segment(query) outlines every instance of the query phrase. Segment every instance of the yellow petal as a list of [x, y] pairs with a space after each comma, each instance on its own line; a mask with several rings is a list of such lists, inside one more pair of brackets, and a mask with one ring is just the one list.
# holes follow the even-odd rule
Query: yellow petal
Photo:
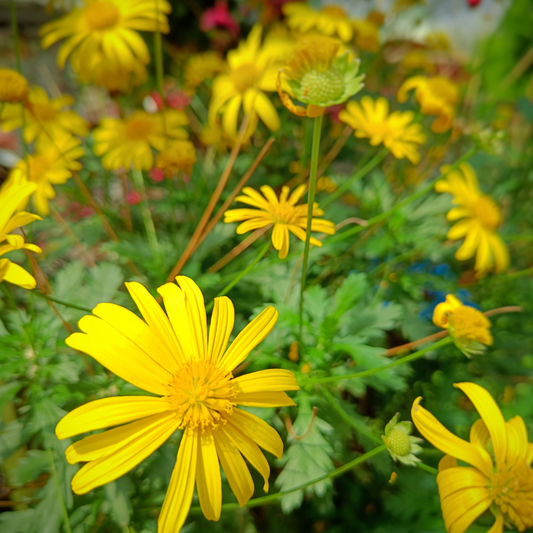
[[218, 431], [214, 435], [217, 452], [226, 477], [232, 490], [237, 498], [240, 506], [242, 506], [252, 497], [254, 490], [253, 481], [248, 468], [239, 450], [233, 441], [229, 439], [226, 432]]
[[297, 404], [284, 392], [253, 392], [251, 393], [237, 393], [234, 401], [239, 405], [254, 407], [270, 407], [293, 406]]
[[492, 461], [488, 453], [484, 450], [479, 449], [472, 444], [461, 439], [446, 429], [433, 415], [423, 408], [420, 404], [421, 396], [414, 401], [411, 412], [412, 419], [421, 434], [438, 449], [451, 456], [464, 461], [477, 468], [488, 476], [492, 469]]
[[299, 390], [300, 388], [292, 371], [281, 369], [268, 369], [247, 374], [235, 378], [232, 382], [237, 393], [249, 393], [273, 391]]
[[158, 364], [135, 344], [106, 322], [94, 316], [89, 315], [82, 318], [79, 323], [79, 327], [87, 334], [75, 333], [66, 339], [66, 344], [72, 348], [88, 354], [115, 374], [136, 386], [153, 393], [162, 396], [167, 395], [167, 385], [171, 378], [171, 374]]
[[234, 324], [235, 314], [234, 307], [230, 299], [225, 297], [214, 298], [214, 308], [210, 324], [208, 344], [208, 352], [207, 360], [214, 363], [222, 357], [226, 349]]
[[228, 103], [224, 111], [222, 120], [222, 124], [224, 131], [228, 134], [230, 138], [235, 139], [237, 136], [237, 126], [238, 116], [242, 100], [242, 96], [240, 94], [236, 94]]
[[63, 439], [94, 430], [120, 425], [171, 409], [171, 404], [164, 398], [140, 396], [125, 396], [100, 399], [90, 402], [75, 409], [62, 418], [56, 427], [55, 432], [59, 439]]
[[269, 482], [268, 482], [270, 471], [268, 462], [258, 446], [249, 436], [232, 426], [223, 425], [218, 428], [219, 432], [225, 433], [230, 440], [236, 445], [240, 452], [262, 476], [264, 480], [264, 491], [267, 492], [269, 488]]
[[447, 469], [457, 467], [457, 460], [449, 455], [444, 455], [440, 461], [439, 460], [438, 468], [439, 472], [440, 472]]
[[222, 495], [220, 468], [212, 430], [206, 427], [204, 431], [198, 438], [198, 457], [196, 475], [197, 488], [199, 500], [204, 516], [209, 520], [219, 520], [221, 511]]
[[9, 221], [3, 231], [3, 233], [8, 233], [12, 232], [16, 228], [22, 227], [36, 220], [43, 220], [40, 216], [33, 214], [25, 212], [21, 212], [14, 215]]
[[20, 266], [10, 261], [6, 272], [3, 277], [4, 280], [28, 290], [35, 288], [36, 284], [35, 278], [24, 269]]
[[504, 519], [502, 514], [498, 514], [496, 518], [496, 520], [493, 525], [487, 533], [503, 533], [504, 529]]
[[72, 490], [78, 494], [84, 494], [97, 487], [105, 484], [118, 478], [136, 466], [163, 444], [180, 425], [173, 412], [168, 412], [149, 417], [115, 429], [100, 434], [87, 437], [69, 447], [66, 451], [69, 462], [75, 462], [96, 457], [80, 469], [72, 480]]
[[491, 436], [497, 467], [502, 468], [504, 464], [507, 450], [507, 432], [504, 418], [498, 406], [489, 393], [483, 388], [477, 384], [464, 382], [453, 385], [464, 392], [472, 402], [483, 420]]
[[272, 330], [275, 325], [279, 314], [274, 307], [269, 306], [258, 316], [243, 329], [231, 344], [229, 348], [220, 361], [218, 366], [227, 371], [231, 371], [242, 362], [245, 360], [248, 355], [257, 345], [261, 343]]
[[490, 438], [490, 435], [486, 426], [483, 419], [477, 419], [472, 426], [470, 432], [470, 442], [475, 445], [481, 448], [485, 448], [486, 444]]
[[198, 435], [196, 431], [185, 431], [179, 449], [175, 466], [173, 470], [170, 482], [158, 520], [158, 533], [175, 533], [179, 532], [185, 521], [189, 512], [194, 491], [195, 477], [198, 452]]
[[228, 425], [235, 427], [249, 436], [262, 448], [281, 459], [283, 452], [283, 443], [279, 435], [276, 430], [263, 420], [252, 414], [237, 408], [236, 408], [228, 419]]
[[523, 420], [520, 416], [516, 416], [506, 423], [507, 435], [507, 449], [506, 464], [513, 464], [519, 461], [524, 461], [527, 459], [528, 451], [528, 439], [527, 430]]
[[37, 189], [37, 185], [34, 183], [25, 183], [16, 187], [10, 187], [1, 194], [0, 199], [0, 233], [6, 233], [5, 228], [19, 205], [22, 202], [27, 198]]

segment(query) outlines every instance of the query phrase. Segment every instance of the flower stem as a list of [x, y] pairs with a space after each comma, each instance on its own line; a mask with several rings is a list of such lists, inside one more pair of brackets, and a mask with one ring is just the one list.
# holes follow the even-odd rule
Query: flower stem
[[301, 387], [312, 385], [317, 385], [327, 383], [332, 383], [337, 381], [367, 377], [392, 368], [415, 360], [420, 358], [428, 352], [436, 349], [451, 343], [453, 338], [447, 337], [425, 348], [397, 360], [390, 364], [375, 368], [370, 369], [352, 374], [338, 375], [321, 378], [314, 378], [303, 380], [300, 384]]
[[156, 262], [159, 263], [161, 258], [160, 253], [159, 245], [154, 223], [151, 214], [148, 203], [142, 170], [132, 169], [132, 173], [136, 187], [141, 197], [141, 211], [152, 255]]
[[48, 449], [49, 459], [51, 464], [52, 472], [58, 495], [59, 500], [60, 500], [63, 517], [63, 521], [66, 533], [72, 533], [72, 531], [69, 520], [68, 511], [66, 506], [58, 476], [54, 458], [53, 455], [53, 451], [50, 449]]
[[307, 218], [306, 235], [303, 258], [300, 297], [299, 314], [300, 338], [302, 334], [303, 322], [303, 300], [306, 283], [308, 260], [313, 212], [316, 187], [316, 182], [321, 131], [323, 119], [323, 114], [314, 119], [311, 155], [310, 174], [308, 200], [308, 211]]
[[[247, 273], [251, 271], [256, 264], [261, 260], [270, 248], [270, 242], [267, 242], [260, 250], [257, 256], [246, 268], [239, 272], [237, 274], [232, 281], [217, 294], [217, 297], [223, 296], [227, 294]], [[214, 304], [214, 300], [205, 307], [208, 312]]]
[[[360, 456], [340, 467], [324, 475], [290, 489], [278, 492], [270, 495], [249, 500], [243, 507], [256, 507], [276, 500], [288, 494], [298, 491], [325, 480], [334, 478], [339, 476], [371, 458], [386, 450], [386, 445], [381, 445]], [[237, 510], [241, 508], [238, 503], [222, 504], [222, 511], [228, 511]], [[201, 514], [201, 508], [199, 507], [192, 507], [189, 514]]]
[[89, 313], [92, 313], [92, 309], [72, 303], [66, 302], [51, 296], [45, 293], [37, 291], [32, 291], [32, 294], [34, 294], [49, 301], [74, 309], [82, 311]]

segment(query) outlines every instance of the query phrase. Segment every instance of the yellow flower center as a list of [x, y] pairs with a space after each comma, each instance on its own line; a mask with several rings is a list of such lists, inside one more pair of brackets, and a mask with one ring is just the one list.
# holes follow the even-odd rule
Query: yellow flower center
[[184, 171], [187, 175], [192, 172], [192, 167], [196, 161], [196, 155], [194, 147], [192, 143], [188, 141], [175, 141], [169, 149], [160, 152], [157, 157], [156, 167], [162, 169], [167, 177], [171, 177], [180, 171]]
[[35, 118], [39, 121], [54, 121], [57, 115], [57, 110], [48, 102], [45, 103], [32, 103], [30, 106], [30, 111]]
[[499, 207], [491, 197], [487, 195], [483, 195], [473, 204], [472, 209], [475, 218], [488, 230], [495, 230], [501, 223], [501, 213]]
[[43, 180], [50, 165], [50, 161], [47, 157], [42, 155], [32, 156], [29, 159], [29, 179], [34, 182], [38, 183]]
[[336, 5], [328, 5], [323, 7], [322, 7], [320, 11], [321, 12], [333, 18], [345, 19], [346, 18], [346, 14], [345, 10], [341, 7]]
[[398, 428], [393, 428], [384, 440], [384, 441], [390, 451], [396, 455], [401, 457], [405, 457], [411, 454], [411, 442], [408, 434], [404, 431]]
[[88, 6], [85, 12], [85, 16], [87, 24], [93, 30], [103, 30], [115, 26], [119, 20], [120, 16], [120, 12], [116, 5], [112, 2], [104, 0], [97, 1]]
[[251, 64], [245, 64], [238, 67], [232, 71], [231, 76], [233, 82], [237, 91], [241, 93], [245, 92], [248, 89], [255, 87], [259, 81], [259, 74], [255, 66]]
[[226, 422], [225, 417], [220, 413], [231, 414], [236, 403], [232, 400], [236, 394], [231, 383], [233, 377], [231, 373], [224, 374], [213, 364], [202, 361], [193, 361], [181, 365], [174, 374], [168, 385], [168, 397], [181, 420], [180, 428], [187, 428], [191, 429], [208, 427], [215, 429]]
[[492, 473], [489, 485], [489, 494], [494, 504], [504, 516], [506, 520], [512, 522], [521, 533], [528, 528], [533, 527], [533, 469], [524, 462], [520, 462], [499, 472]]
[[325, 103], [340, 98], [344, 92], [344, 80], [341, 73], [334, 69], [324, 71], [312, 70], [304, 74], [300, 82], [304, 94], [310, 101], [318, 103], [322, 102]]
[[437, 77], [429, 80], [428, 83], [428, 89], [431, 95], [435, 98], [443, 101], [449, 103], [455, 103], [457, 98], [455, 87], [446, 79]]
[[294, 224], [299, 217], [298, 216], [293, 206], [286, 203], [281, 203], [277, 205], [271, 205], [270, 210], [274, 224]]
[[451, 311], [449, 317], [449, 328], [452, 335], [458, 339], [463, 339], [474, 340], [486, 345], [492, 345], [492, 337], [489, 331], [490, 326], [490, 322], [481, 312], [474, 308], [469, 306], [461, 306]]
[[10, 103], [21, 102], [25, 100], [28, 94], [29, 90], [28, 84], [25, 78], [17, 72], [9, 69], [0, 69], [0, 103]]
[[137, 117], [135, 118], [129, 119], [125, 125], [125, 129], [124, 133], [126, 138], [131, 141], [146, 141], [153, 132], [154, 127], [151, 119], [147, 117]]

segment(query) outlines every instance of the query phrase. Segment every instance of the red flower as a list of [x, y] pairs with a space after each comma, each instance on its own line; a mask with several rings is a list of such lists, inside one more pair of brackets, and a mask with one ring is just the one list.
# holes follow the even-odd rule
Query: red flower
[[223, 28], [228, 30], [234, 37], [238, 36], [240, 29], [239, 25], [232, 15], [229, 11], [226, 2], [218, 2], [214, 7], [206, 9], [201, 16], [200, 27], [202, 31], [207, 32], [216, 28]]
[[126, 202], [130, 205], [136, 205], [140, 203], [141, 202], [141, 198], [140, 194], [136, 191], [132, 191], [126, 194]]

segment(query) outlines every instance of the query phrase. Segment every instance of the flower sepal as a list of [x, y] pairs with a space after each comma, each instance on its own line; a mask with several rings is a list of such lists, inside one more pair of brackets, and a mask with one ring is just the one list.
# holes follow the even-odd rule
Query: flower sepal
[[398, 461], [408, 466], [414, 466], [421, 460], [414, 455], [418, 453], [423, 449], [418, 444], [424, 441], [419, 438], [411, 436], [412, 428], [412, 423], [408, 421], [398, 422], [399, 414], [397, 412], [385, 427], [384, 433], [381, 437], [394, 461]]

